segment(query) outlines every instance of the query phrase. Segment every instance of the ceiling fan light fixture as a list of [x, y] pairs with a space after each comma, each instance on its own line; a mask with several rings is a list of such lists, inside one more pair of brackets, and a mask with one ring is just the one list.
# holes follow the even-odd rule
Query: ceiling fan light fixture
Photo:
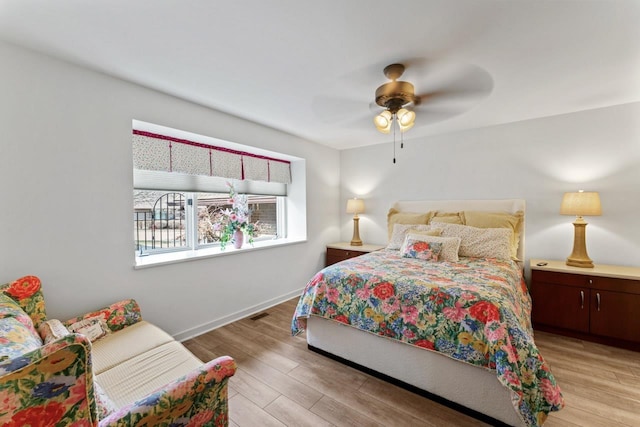
[[377, 130], [381, 132], [386, 134], [390, 133], [391, 126], [392, 122], [392, 114], [388, 109], [379, 114], [374, 117], [374, 123]]
[[384, 68], [384, 74], [390, 81], [376, 88], [375, 99], [376, 104], [386, 109], [374, 118], [374, 123], [378, 131], [386, 134], [390, 133], [391, 128], [395, 126], [394, 121], [397, 122], [397, 126], [401, 133], [410, 129], [414, 126], [416, 113], [403, 107], [411, 103], [416, 104], [420, 102], [420, 97], [416, 96], [413, 84], [408, 82], [399, 80], [405, 69], [404, 65], [400, 64], [392, 64]]
[[405, 132], [414, 126], [415, 122], [415, 116], [416, 118], [415, 112], [408, 110], [402, 107], [396, 114], [399, 127], [401, 132]]

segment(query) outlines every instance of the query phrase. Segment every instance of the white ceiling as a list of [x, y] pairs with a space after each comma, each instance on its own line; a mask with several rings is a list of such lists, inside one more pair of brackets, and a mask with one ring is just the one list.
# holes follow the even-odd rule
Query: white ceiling
[[417, 110], [416, 126], [405, 134], [406, 139], [640, 101], [640, 0], [406, 0], [397, 2], [374, 0], [251, 0], [229, 1], [201, 0], [0, 0], [0, 39], [91, 68], [317, 142], [341, 149], [391, 141], [389, 136], [378, 133], [372, 124], [375, 88], [387, 81], [381, 70], [390, 63], [401, 62], [409, 66], [402, 79], [415, 83], [417, 93], [480, 90], [484, 96], [427, 99]]

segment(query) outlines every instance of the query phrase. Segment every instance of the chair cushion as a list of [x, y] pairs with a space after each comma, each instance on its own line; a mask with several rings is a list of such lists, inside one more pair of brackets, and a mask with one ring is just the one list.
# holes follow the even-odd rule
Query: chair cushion
[[92, 343], [92, 349], [93, 371], [97, 375], [122, 363], [161, 345], [174, 341], [170, 335], [154, 325], [145, 321], [140, 322], [108, 335]]
[[175, 341], [171, 341], [158, 347], [148, 350], [144, 353], [123, 362], [97, 375], [96, 380], [115, 404], [119, 408], [134, 402], [163, 387], [202, 365], [201, 361], [191, 353], [181, 344]]
[[94, 377], [94, 392], [97, 406], [98, 416], [100, 420], [107, 417], [113, 413], [118, 409], [113, 401], [109, 397], [99, 384]]
[[15, 358], [40, 347], [43, 343], [39, 335], [35, 329], [31, 318], [21, 308], [18, 303], [4, 294], [0, 293], [0, 363]]

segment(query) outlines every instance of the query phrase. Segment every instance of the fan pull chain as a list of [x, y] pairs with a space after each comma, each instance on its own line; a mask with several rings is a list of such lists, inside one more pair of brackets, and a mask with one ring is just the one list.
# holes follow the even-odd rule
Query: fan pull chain
[[401, 131], [400, 134], [401, 132], [401, 149], [405, 148], [404, 147], [403, 136], [404, 132]]
[[396, 127], [394, 124], [395, 112], [393, 117], [392, 117], [393, 137], [393, 162], [395, 165], [396, 161]]

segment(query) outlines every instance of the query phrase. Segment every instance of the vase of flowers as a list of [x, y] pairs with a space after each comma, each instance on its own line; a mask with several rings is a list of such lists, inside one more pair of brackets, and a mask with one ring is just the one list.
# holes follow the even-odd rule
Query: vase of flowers
[[221, 250], [225, 250], [227, 242], [231, 241], [236, 249], [240, 249], [245, 241], [245, 235], [248, 239], [248, 242], [252, 244], [254, 235], [256, 230], [255, 225], [249, 222], [249, 216], [250, 212], [248, 206], [247, 195], [237, 194], [232, 183], [227, 182], [229, 189], [229, 203], [232, 207], [226, 209], [222, 212], [225, 222], [221, 232], [220, 239]]
[[242, 230], [238, 228], [233, 234], [232, 241], [233, 239], [233, 244], [236, 249], [240, 249], [242, 246], [244, 242], [244, 234]]

